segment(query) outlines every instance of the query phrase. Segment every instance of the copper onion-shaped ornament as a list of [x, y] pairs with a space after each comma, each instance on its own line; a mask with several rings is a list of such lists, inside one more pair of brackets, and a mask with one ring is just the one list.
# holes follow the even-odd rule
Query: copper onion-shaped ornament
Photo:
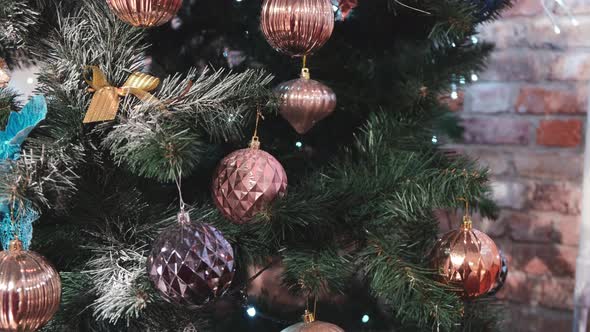
[[136, 27], [153, 27], [162, 25], [171, 20], [182, 6], [182, 0], [106, 0], [111, 10], [122, 20]]
[[299, 57], [311, 54], [325, 44], [333, 32], [335, 19], [332, 4], [330, 0], [265, 0], [262, 5], [261, 22], [261, 29], [266, 39], [271, 46], [278, 51], [294, 57]]
[[309, 71], [305, 67], [302, 71], [301, 78], [282, 83], [274, 90], [280, 99], [280, 113], [291, 125], [299, 134], [305, 134], [318, 122], [330, 115], [335, 109], [337, 103], [337, 99], [336, 95], [331, 88], [317, 81], [310, 79]]
[[457, 288], [462, 298], [471, 299], [487, 294], [495, 285], [502, 264], [499, 251], [493, 240], [483, 232], [473, 229], [471, 219], [466, 215], [460, 229], [448, 232], [439, 239], [432, 252], [432, 267], [437, 270], [441, 281], [449, 285]]
[[298, 323], [294, 325], [287, 327], [280, 332], [345, 332], [342, 328], [330, 323], [320, 321], [316, 321], [313, 314], [306, 310], [304, 317], [304, 322]]
[[22, 250], [22, 243], [17, 239], [10, 242], [10, 250], [0, 252], [0, 331], [9, 332], [32, 332], [40, 328], [50, 320], [59, 308], [61, 296], [61, 282], [59, 274], [45, 258], [34, 252]]

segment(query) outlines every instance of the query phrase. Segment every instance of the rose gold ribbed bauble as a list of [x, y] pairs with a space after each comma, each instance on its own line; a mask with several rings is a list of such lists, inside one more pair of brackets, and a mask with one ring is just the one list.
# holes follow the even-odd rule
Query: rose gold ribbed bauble
[[136, 27], [152, 27], [159, 26], [171, 20], [182, 6], [182, 0], [106, 0], [112, 11], [122, 20]]
[[304, 316], [304, 322], [298, 323], [294, 325], [288, 327], [280, 332], [344, 332], [343, 329], [333, 324], [325, 322], [315, 320], [314, 315], [307, 310]]
[[336, 325], [330, 323], [319, 321], [315, 321], [311, 323], [298, 323], [287, 328], [282, 330], [282, 332], [344, 332], [344, 330]]
[[471, 221], [467, 217], [460, 229], [448, 232], [436, 243], [432, 253], [432, 267], [437, 270], [441, 281], [457, 288], [463, 299], [470, 299], [485, 295], [494, 287], [502, 264], [499, 251], [493, 240], [484, 233], [471, 227]]
[[323, 46], [331, 36], [334, 26], [335, 19], [332, 4], [330, 0], [265, 0], [263, 3], [261, 17], [261, 29], [266, 39], [272, 47], [278, 51], [291, 56], [299, 57], [310, 54]]
[[22, 243], [18, 240], [13, 240], [10, 245], [10, 250], [0, 252], [0, 331], [9, 332], [30, 332], [35, 331], [47, 323], [58, 310], [61, 296], [61, 283], [59, 274], [46, 259], [34, 252], [22, 250]]
[[269, 204], [277, 198], [285, 195], [287, 187], [287, 176], [283, 167], [273, 156], [266, 152], [257, 148], [248, 148], [233, 152], [222, 160], [214, 174], [212, 186], [212, 193], [215, 204], [225, 217], [236, 224], [244, 224], [251, 220]]
[[337, 103], [337, 99], [336, 95], [331, 88], [319, 82], [309, 78], [309, 73], [304, 69], [301, 78], [282, 83], [274, 90], [281, 100], [280, 109], [280, 113], [300, 135], [308, 132], [315, 124], [331, 114], [335, 109]]

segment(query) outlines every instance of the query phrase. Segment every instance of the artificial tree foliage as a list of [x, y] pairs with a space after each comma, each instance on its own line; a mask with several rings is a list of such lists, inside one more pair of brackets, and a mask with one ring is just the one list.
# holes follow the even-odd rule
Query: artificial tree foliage
[[[328, 84], [338, 94], [338, 109], [305, 136], [298, 135], [277, 113], [277, 101], [271, 89], [279, 83], [297, 77], [301, 61], [278, 54], [265, 42], [259, 30], [260, 0], [185, 1], [176, 23], [149, 30], [136, 29], [115, 18], [103, 1], [0, 0], [0, 29], [12, 26], [11, 40], [0, 34], [0, 53], [13, 67], [35, 61], [40, 67], [38, 92], [48, 97], [48, 116], [25, 143], [28, 158], [11, 162], [0, 177], [0, 192], [31, 201], [43, 216], [35, 224], [33, 248], [48, 257], [61, 272], [64, 291], [61, 310], [43, 331], [183, 331], [191, 326], [200, 331], [277, 331], [298, 320], [303, 308], [289, 311], [263, 297], [249, 299], [244, 291], [252, 279], [246, 272], [254, 264], [270, 269], [277, 260], [283, 265], [284, 291], [312, 299], [319, 294], [320, 319], [334, 322], [348, 331], [500, 331], [499, 305], [489, 298], [465, 303], [447, 286], [437, 281], [429, 264], [428, 253], [437, 237], [438, 225], [433, 210], [460, 207], [459, 198], [466, 198], [484, 215], [494, 217], [497, 208], [489, 198], [487, 171], [464, 156], [449, 155], [431, 138], [458, 139], [462, 126], [439, 97], [450, 92], [450, 87], [482, 69], [493, 45], [471, 42], [481, 21], [494, 20], [510, 1], [501, 1], [490, 11], [488, 1], [450, 0], [358, 0], [358, 6], [343, 20], [338, 20], [331, 40], [308, 60], [312, 77]], [[182, 176], [182, 191], [193, 218], [216, 226], [235, 247], [238, 272], [228, 294], [196, 310], [166, 303], [148, 281], [145, 265], [150, 246], [161, 230], [175, 222], [178, 203], [175, 176]], [[211, 177], [218, 161], [232, 151], [246, 146], [252, 133], [257, 110], [265, 115], [259, 133], [263, 148], [283, 163], [289, 178], [288, 194], [267, 207], [252, 223], [239, 226], [226, 221], [213, 205], [210, 194]], [[130, 96], [123, 98], [116, 121], [94, 124], [81, 123], [93, 96], [83, 78], [84, 67], [99, 66], [113, 86], [120, 86], [133, 71], [147, 71], [163, 80], [153, 96], [170, 101], [165, 110]], [[0, 111], [15, 109], [14, 92], [0, 89]], [[243, 314], [246, 305], [256, 305], [263, 314], [254, 320]], [[367, 312], [372, 316], [367, 324], [359, 319]], [[335, 304], [329, 301], [333, 296], [346, 299]]]

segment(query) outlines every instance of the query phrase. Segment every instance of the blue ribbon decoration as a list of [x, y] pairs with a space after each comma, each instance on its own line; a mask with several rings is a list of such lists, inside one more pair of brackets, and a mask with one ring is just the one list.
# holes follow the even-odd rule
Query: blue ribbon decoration
[[8, 250], [9, 244], [14, 238], [15, 233], [22, 243], [23, 249], [28, 250], [31, 243], [33, 232], [33, 224], [40, 216], [38, 212], [33, 208], [30, 202], [26, 201], [22, 206], [16, 205], [14, 215], [15, 223], [12, 222], [10, 216], [10, 212], [2, 213], [2, 219], [0, 222], [0, 240], [4, 250]]
[[[0, 172], [9, 172], [9, 167], [5, 161], [12, 160], [18, 160], [21, 155], [21, 146], [27, 137], [38, 124], [46, 118], [47, 112], [47, 104], [44, 96], [39, 95], [33, 97], [20, 112], [11, 112], [5, 130], [0, 132], [0, 164], [4, 164], [0, 168]], [[34, 209], [31, 203], [27, 201], [19, 203], [15, 202], [13, 208], [13, 214], [14, 220], [11, 220], [10, 211], [10, 201], [8, 193], [0, 193], [0, 240], [5, 251], [16, 233], [23, 244], [23, 249], [28, 250], [32, 237], [33, 230], [32, 225], [40, 216], [38, 212]]]

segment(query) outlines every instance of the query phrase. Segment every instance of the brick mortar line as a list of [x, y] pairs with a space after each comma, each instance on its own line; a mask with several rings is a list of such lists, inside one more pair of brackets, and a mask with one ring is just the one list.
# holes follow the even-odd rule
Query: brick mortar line
[[495, 148], [500, 145], [473, 144], [457, 143], [446, 143], [443, 148], [457, 149], [461, 148], [462, 149], [464, 148], [468, 150], [476, 150], [486, 152], [502, 154], [513, 155], [514, 153], [525, 152], [531, 155], [539, 155], [538, 151], [544, 154], [554, 154], [557, 149], [564, 149], [559, 154], [565, 157], [570, 157], [583, 156], [585, 151], [576, 151], [571, 148], [558, 148], [542, 147], [549, 149], [546, 151], [542, 151], [533, 150], [531, 151], [530, 147], [515, 145], [507, 145], [508, 149], [503, 149], [499, 150]]
[[[497, 151], [504, 151], [508, 148], [514, 148], [516, 152], [521, 151], [517, 149], [521, 149], [523, 151], [531, 151], [533, 146], [535, 152], [551, 152], [562, 151], [566, 152], [571, 153], [577, 152], [578, 154], [583, 155], [585, 149], [584, 148], [583, 142], [579, 147], [551, 147], [539, 145], [535, 143], [531, 144], [520, 144], [522, 145], [514, 144], [489, 144], [473, 143], [475, 144], [467, 143], [454, 143], [451, 145], [455, 148], [462, 147], [487, 148], [498, 148]], [[445, 144], [445, 146], [452, 146], [449, 144]]]
[[[525, 184], [532, 182], [539, 184], [547, 185], [558, 184], [565, 184], [570, 185], [575, 188], [581, 188], [581, 185], [579, 181], [563, 179], [559, 180], [560, 179], [550, 179], [546, 178], [532, 179], [527, 179], [527, 181], [517, 181], [523, 178], [520, 174], [515, 174], [513, 175], [506, 175], [490, 176], [490, 179], [507, 182]], [[524, 209], [531, 211], [544, 212], [539, 210], [528, 209]], [[566, 213], [561, 215], [567, 215]], [[571, 214], [567, 216], [572, 216]]]

